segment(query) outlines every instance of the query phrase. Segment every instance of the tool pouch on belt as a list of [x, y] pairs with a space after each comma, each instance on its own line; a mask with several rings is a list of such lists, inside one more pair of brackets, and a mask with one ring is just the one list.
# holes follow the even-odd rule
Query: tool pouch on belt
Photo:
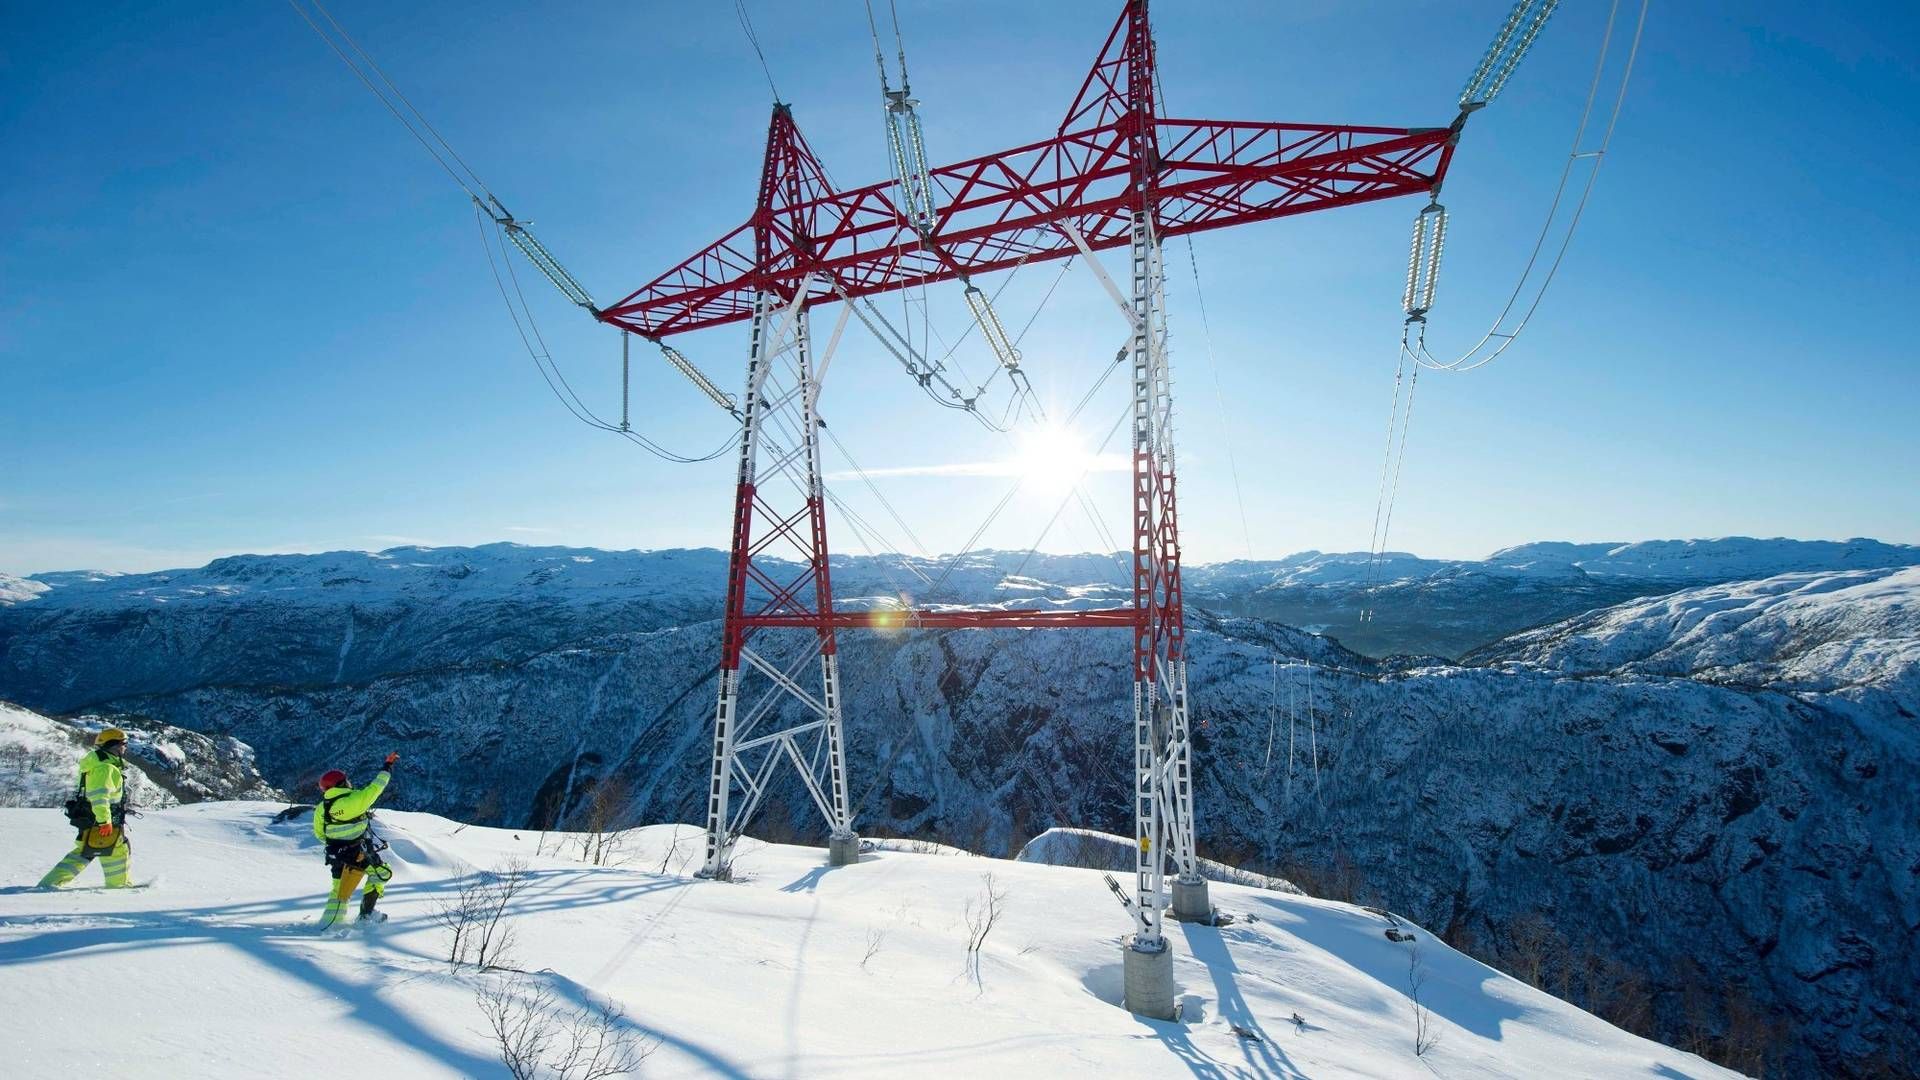
[[80, 830], [90, 830], [96, 825], [91, 803], [85, 796], [76, 794], [64, 804], [64, 809], [71, 825]]

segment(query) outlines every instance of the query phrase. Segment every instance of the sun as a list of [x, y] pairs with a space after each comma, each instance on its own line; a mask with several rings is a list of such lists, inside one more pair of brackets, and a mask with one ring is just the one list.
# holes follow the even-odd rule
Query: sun
[[1076, 484], [1093, 463], [1093, 457], [1078, 432], [1057, 425], [1048, 425], [1023, 431], [1017, 437], [1017, 453], [1012, 462], [1029, 493], [1064, 495]]

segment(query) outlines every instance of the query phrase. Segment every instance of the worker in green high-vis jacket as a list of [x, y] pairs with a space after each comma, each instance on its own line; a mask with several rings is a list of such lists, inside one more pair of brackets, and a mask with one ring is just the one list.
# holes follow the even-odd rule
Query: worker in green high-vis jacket
[[313, 834], [325, 843], [326, 862], [335, 881], [319, 926], [328, 928], [341, 919], [346, 905], [364, 879], [366, 885], [358, 915], [362, 921], [376, 919], [375, 907], [393, 873], [380, 857], [370, 828], [372, 807], [386, 789], [398, 759], [397, 753], [389, 753], [372, 781], [360, 788], [352, 787], [345, 773], [335, 768], [320, 777], [321, 801], [315, 808]]
[[[130, 863], [130, 845], [125, 831], [126, 797], [124, 769], [127, 734], [118, 727], [106, 727], [95, 736], [95, 747], [82, 756], [78, 765], [78, 794], [69, 813], [79, 833], [73, 850], [39, 881], [40, 888], [58, 888], [72, 881], [89, 862], [99, 857], [108, 888], [127, 888]], [[77, 805], [84, 800], [84, 810]]]

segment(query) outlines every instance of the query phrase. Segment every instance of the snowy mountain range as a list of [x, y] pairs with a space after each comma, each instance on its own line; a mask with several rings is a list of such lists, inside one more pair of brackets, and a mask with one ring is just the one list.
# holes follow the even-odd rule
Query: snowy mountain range
[[[1436, 560], [1399, 552], [1327, 554], [1311, 550], [1278, 560], [1189, 565], [1184, 569], [1188, 602], [1224, 613], [1259, 616], [1323, 632], [1365, 655], [1407, 654], [1455, 657], [1521, 630], [1635, 597], [1662, 594], [1682, 587], [1759, 579], [1785, 573], [1920, 566], [1920, 547], [1860, 539], [1841, 542], [1733, 537], [1708, 540], [1578, 544], [1548, 541], [1504, 549], [1483, 560]], [[373, 608], [450, 602], [564, 609], [586, 628], [645, 629], [717, 618], [724, 594], [725, 553], [714, 550], [612, 551], [499, 543], [481, 546], [222, 558], [202, 568], [137, 574], [85, 571], [12, 576], [0, 572], [0, 609], [22, 609], [0, 622], [0, 637], [46, 613], [122, 611], [167, 605], [222, 606], [231, 603]], [[983, 551], [957, 556], [836, 556], [831, 567], [841, 602], [906, 595], [923, 602], [1101, 604], [1129, 602], [1132, 589], [1122, 554], [1060, 555]], [[427, 643], [403, 637], [384, 644], [403, 652]]]
[[[1796, 1068], [1842, 1075], [1920, 1056], [1914, 1032], [1920, 920], [1920, 692], [1920, 549], [1867, 542], [1727, 541], [1640, 545], [1528, 545], [1476, 564], [1387, 558], [1368, 589], [1364, 554], [1191, 568], [1189, 624], [1202, 842], [1213, 855], [1405, 913], [1504, 967], [1549, 939], [1563, 971], [1622, 966], [1643, 980], [1652, 1031], [1679, 1042], [1693, 1029], [1724, 1039], [1747, 1008], [1784, 1018]], [[126, 712], [251, 743], [268, 781], [300, 791], [326, 766], [361, 768], [396, 747], [410, 762], [398, 804], [506, 826], [560, 821], [606, 777], [627, 787], [634, 821], [699, 821], [710, 730], [722, 553], [617, 553], [496, 546], [224, 559], [199, 570], [145, 575], [36, 575], [0, 613], [0, 696], [48, 712]], [[865, 832], [939, 836], [977, 850], [1008, 851], [1051, 825], [1127, 831], [1129, 692], [1124, 633], [1036, 631], [844, 636], [850, 773]], [[835, 563], [841, 597], [911, 594], [922, 600], [1078, 604], [1118, 601], [1112, 559], [974, 553], [943, 578], [934, 563], [894, 557]], [[1231, 612], [1285, 602], [1387, 615], [1391, 597], [1409, 621], [1435, 612], [1478, 648], [1463, 662], [1361, 656], [1330, 639]], [[762, 836], [813, 840], [805, 797], [792, 782], [772, 794]], [[1577, 1004], [1627, 995], [1617, 971], [1610, 985], [1561, 988]], [[1555, 623], [1511, 625], [1532, 612], [1564, 609]]]

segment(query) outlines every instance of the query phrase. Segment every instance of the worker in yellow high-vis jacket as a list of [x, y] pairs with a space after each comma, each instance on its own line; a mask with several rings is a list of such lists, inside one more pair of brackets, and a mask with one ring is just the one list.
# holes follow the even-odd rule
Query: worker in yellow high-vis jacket
[[334, 881], [320, 925], [327, 928], [341, 919], [348, 901], [364, 879], [366, 886], [358, 913], [361, 921], [375, 918], [375, 906], [393, 873], [380, 857], [370, 829], [372, 808], [387, 786], [398, 759], [397, 753], [389, 753], [375, 778], [361, 789], [352, 787], [345, 773], [335, 768], [320, 777], [321, 801], [315, 808], [313, 834], [325, 843], [326, 861]]
[[[95, 736], [95, 747], [82, 756], [78, 765], [79, 793], [70, 814], [79, 833], [73, 850], [38, 882], [41, 888], [57, 888], [71, 882], [89, 862], [99, 857], [108, 888], [127, 888], [131, 849], [125, 830], [126, 800], [124, 756], [127, 734], [117, 727], [106, 727]], [[83, 827], [79, 823], [90, 819], [91, 824]]]

